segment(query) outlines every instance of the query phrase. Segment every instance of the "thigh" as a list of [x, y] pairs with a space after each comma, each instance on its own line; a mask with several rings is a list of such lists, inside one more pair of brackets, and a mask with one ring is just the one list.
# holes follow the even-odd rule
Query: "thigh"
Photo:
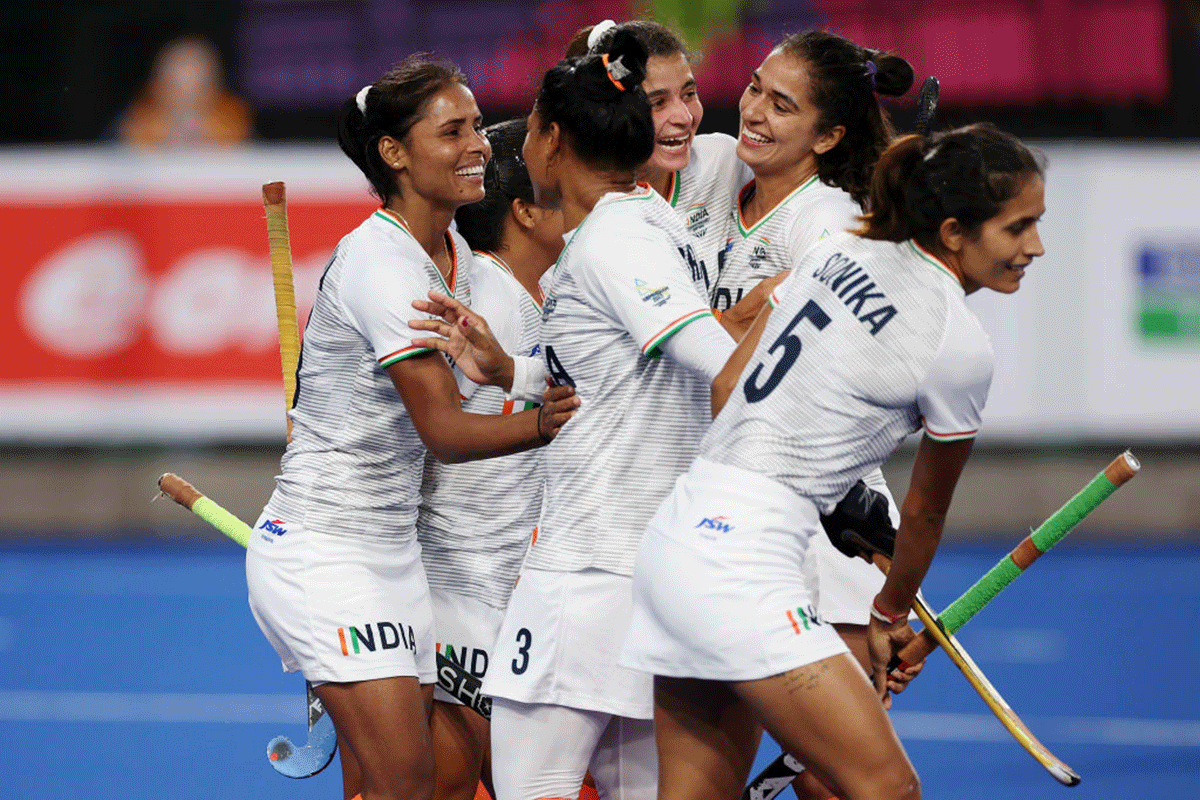
[[657, 759], [653, 720], [613, 716], [599, 741], [589, 767], [600, 800], [653, 800], [657, 793]]
[[362, 792], [416, 798], [431, 797], [434, 775], [432, 743], [428, 721], [432, 695], [431, 686], [422, 687], [414, 677], [404, 676], [346, 683], [324, 683], [314, 688], [333, 721], [341, 743], [348, 746], [353, 759], [360, 777]]
[[734, 694], [726, 684], [713, 681], [659, 676], [655, 678], [655, 732], [658, 753], [659, 797], [665, 800], [737, 800], [741, 795], [758, 748], [761, 730], [749, 706]]
[[491, 725], [491, 752], [496, 800], [538, 800], [542, 798], [577, 798], [589, 763], [600, 739], [612, 718], [610, 714], [545, 704], [530, 704], [494, 697]]
[[781, 746], [804, 764], [824, 784], [844, 799], [863, 797], [919, 797], [915, 775], [876, 693], [851, 655], [841, 654], [807, 664], [769, 678], [730, 684], [735, 693], [748, 704], [765, 727]]
[[433, 705], [430, 727], [435, 759], [435, 800], [472, 800], [481, 779], [484, 757], [489, 745], [489, 722], [473, 710], [463, 705], [436, 701]]

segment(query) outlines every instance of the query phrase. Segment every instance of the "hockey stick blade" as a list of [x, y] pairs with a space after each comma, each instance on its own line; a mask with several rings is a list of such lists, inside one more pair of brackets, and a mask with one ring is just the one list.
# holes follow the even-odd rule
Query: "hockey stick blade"
[[311, 684], [307, 684], [308, 710], [308, 738], [304, 747], [297, 747], [287, 736], [281, 735], [274, 738], [267, 744], [267, 756], [273, 768], [282, 775], [295, 779], [303, 779], [318, 774], [330, 764], [337, 750], [337, 736], [332, 721], [317, 696]]
[[936, 112], [940, 94], [940, 85], [938, 79], [933, 76], [928, 76], [923, 83], [918, 96], [917, 113], [914, 124], [914, 131], [921, 136], [927, 136], [931, 130], [934, 117]]
[[1080, 775], [1043, 745], [1003, 698], [958, 641], [923, 602], [913, 606], [926, 629], [984, 701], [989, 708], [1014, 739], [1057, 780], [1065, 786], [1076, 786], [1082, 781]]
[[[180, 505], [198, 515], [218, 531], [245, 547], [252, 532], [248, 525], [200, 492], [186, 480], [172, 473], [165, 473], [158, 480], [160, 491]], [[490, 720], [491, 698], [482, 694], [482, 680], [442, 654], [437, 652], [437, 680], [442, 689], [485, 718]], [[332, 727], [319, 701], [309, 686], [310, 730], [322, 719]], [[272, 754], [276, 743], [285, 744], [294, 751], [299, 750], [284, 736], [274, 738], [268, 748], [268, 756], [276, 766], [278, 762]], [[320, 713], [314, 714], [314, 701]], [[336, 748], [336, 736], [332, 741]]]

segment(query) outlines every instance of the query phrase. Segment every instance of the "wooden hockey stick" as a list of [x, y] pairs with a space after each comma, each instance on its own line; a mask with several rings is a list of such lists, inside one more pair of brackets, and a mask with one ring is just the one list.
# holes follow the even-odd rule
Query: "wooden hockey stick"
[[[1031, 732], [953, 635], [1037, 558], [1058, 542], [1085, 517], [1140, 470], [1140, 463], [1128, 450], [1115, 459], [1087, 485], [1032, 533], [939, 616], [918, 596], [913, 608], [926, 628], [900, 652], [888, 669], [916, 664], [941, 646], [1006, 729], [1054, 778], [1069, 787], [1082, 781], [1076, 772], [1050, 752]], [[779, 794], [799, 772], [800, 763], [785, 752], [748, 783], [743, 800], [770, 800]], [[873, 559], [886, 572], [887, 557], [877, 555]]]
[[[292, 424], [290, 412], [293, 406], [297, 389], [297, 373], [299, 361], [300, 343], [286, 202], [286, 186], [281, 180], [262, 185], [262, 196], [267, 228], [268, 243], [272, 272], [282, 376], [285, 394], [285, 411], [287, 442], [291, 442]], [[309, 777], [325, 767], [328, 761], [317, 767], [316, 772], [292, 775], [291, 771], [304, 771], [317, 763], [288, 763], [297, 754], [287, 736], [276, 736], [267, 747], [273, 768], [292, 777]], [[311, 684], [306, 681], [306, 690], [310, 711], [310, 742], [301, 752], [312, 746], [313, 716], [311, 709], [318, 708], [323, 716], [324, 710]], [[337, 745], [335, 738], [327, 744], [331, 761]]]
[[[296, 306], [289, 232], [286, 205], [286, 190], [284, 182], [273, 182], [262, 185], [262, 194], [267, 226], [268, 241], [272, 270], [279, 337], [282, 374], [285, 392], [285, 410], [290, 411], [294, 403], [297, 387], [297, 372], [300, 349], [300, 340]], [[289, 414], [287, 421], [287, 438], [290, 443], [292, 422]]]

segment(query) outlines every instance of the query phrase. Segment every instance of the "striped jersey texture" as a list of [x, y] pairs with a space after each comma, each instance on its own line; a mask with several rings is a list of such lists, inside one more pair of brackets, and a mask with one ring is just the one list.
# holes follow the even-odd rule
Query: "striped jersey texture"
[[695, 136], [687, 166], [675, 173], [668, 194], [668, 200], [694, 239], [695, 252], [705, 271], [710, 291], [718, 276], [722, 254], [736, 223], [732, 210], [738, 192], [752, 177], [751, 171], [736, 155], [736, 139], [726, 134], [710, 133]]
[[[431, 455], [426, 460], [417, 529], [430, 588], [470, 597], [502, 611], [506, 606], [540, 513], [542, 494], [541, 448], [501, 457], [455, 464], [443, 464]], [[484, 317], [506, 353], [529, 356], [537, 349], [542, 300], [531, 297], [501, 258], [489, 253], [475, 253], [475, 267], [471, 277], [473, 309]], [[536, 407], [533, 403], [506, 401], [504, 392], [497, 387], [481, 386], [462, 402], [465, 411], [482, 414], [509, 414]]]
[[315, 303], [304, 332], [295, 403], [290, 413], [294, 428], [267, 511], [284, 520], [301, 520], [309, 531], [380, 540], [407, 540], [415, 536], [415, 524], [426, 451], [385, 367], [427, 350], [414, 347], [411, 340], [423, 334], [408, 327], [408, 321], [417, 316], [410, 302], [425, 298], [429, 290], [447, 291], [464, 302], [470, 303], [469, 248], [457, 233], [447, 232], [446, 243], [454, 268], [448, 284], [398, 216], [380, 209], [340, 241], [321, 279]]
[[923, 424], [929, 437], [948, 441], [976, 436], [994, 364], [990, 340], [967, 305], [961, 283], [942, 263], [911, 241], [898, 244], [866, 240], [849, 233], [830, 238], [809, 251], [771, 297], [774, 308], [759, 342], [731, 396], [702, 442], [703, 458], [763, 473], [813, 501], [821, 512], [828, 512], [856, 480], [880, 466], [901, 442]]
[[763, 279], [790, 268], [817, 242], [856, 226], [856, 218], [862, 211], [846, 191], [823, 184], [817, 176], [813, 176], [798, 187], [754, 225], [746, 225], [741, 213], [742, 201], [753, 189], [753, 183], [746, 184], [739, 194], [739, 201], [731, 204], [731, 231], [721, 270], [715, 280], [711, 296], [713, 307], [723, 311], [737, 303], [743, 295]]
[[594, 568], [631, 576], [635, 552], [646, 523], [679, 474], [690, 464], [709, 419], [709, 383], [668, 358], [657, 357], [659, 345], [685, 325], [709, 314], [702, 272], [688, 255], [691, 239], [672, 207], [647, 186], [627, 195], [608, 194], [573, 232], [556, 264], [544, 308], [541, 341], [549, 372], [557, 381], [573, 383], [583, 404], [544, 452], [547, 484], [538, 538], [525, 559], [529, 567], [563, 572]]

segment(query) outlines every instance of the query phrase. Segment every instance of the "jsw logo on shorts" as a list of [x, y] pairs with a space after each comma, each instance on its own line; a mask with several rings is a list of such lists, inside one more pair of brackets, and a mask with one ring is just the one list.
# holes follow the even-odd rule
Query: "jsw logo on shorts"
[[786, 615], [793, 631], [796, 635], [800, 635], [816, 626], [825, 624], [818, 616], [814, 607], [810, 605], [806, 608], [786, 609]]
[[[264, 530], [269, 534], [273, 534], [277, 537], [282, 535], [288, 533], [287, 524], [280, 519], [264, 519], [263, 524], [258, 526], [258, 530]], [[261, 533], [264, 542], [275, 541], [271, 537]]]
[[476, 677], [481, 678], [485, 676], [488, 668], [488, 653], [483, 649], [466, 646], [457, 646], [450, 644], [445, 644], [438, 642], [436, 646], [436, 651], [455, 664]]
[[731, 523], [726, 521], [730, 518], [724, 516], [705, 517], [694, 527], [700, 529], [713, 530], [722, 533], [727, 533], [732, 531], [734, 527]]
[[361, 626], [349, 626], [337, 629], [341, 651], [344, 656], [361, 653], [362, 651], [375, 652], [377, 648], [385, 650], [401, 647], [416, 653], [415, 635], [411, 626], [406, 626], [402, 623], [395, 623], [383, 621], [373, 624], [369, 623]]

